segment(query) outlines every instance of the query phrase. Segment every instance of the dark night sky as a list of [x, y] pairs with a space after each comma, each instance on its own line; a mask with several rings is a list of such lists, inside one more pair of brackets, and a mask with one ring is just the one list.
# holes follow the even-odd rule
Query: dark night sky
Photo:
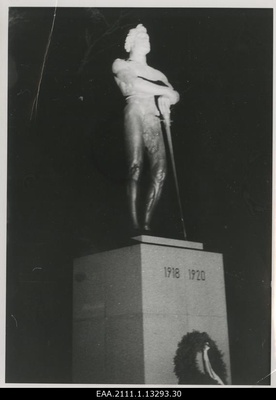
[[[223, 253], [224, 259], [233, 384], [268, 384], [268, 379], [261, 380], [270, 372], [270, 321], [272, 138], [272, 9], [100, 9], [66, 8], [58, 9], [42, 82], [36, 118], [30, 121], [31, 106], [35, 96], [40, 72], [54, 13], [52, 8], [16, 8], [10, 10], [9, 57], [8, 199], [7, 370], [7, 380], [13, 382], [71, 382], [71, 286], [72, 260], [79, 255], [119, 246], [127, 242], [131, 232], [126, 206], [125, 184], [126, 172], [123, 138], [123, 112], [124, 102], [111, 74], [111, 64], [116, 57], [126, 57], [122, 43], [128, 30], [141, 22], [147, 27], [151, 40], [152, 50], [148, 57], [148, 63], [164, 72], [181, 97], [172, 114], [172, 130], [181, 196], [189, 240], [203, 242], [206, 250]], [[181, 228], [173, 180], [170, 172], [154, 222], [154, 234], [167, 237], [181, 238]], [[85, 59], [86, 50], [94, 43], [90, 53]], [[18, 323], [17, 329], [11, 315], [16, 316]]]

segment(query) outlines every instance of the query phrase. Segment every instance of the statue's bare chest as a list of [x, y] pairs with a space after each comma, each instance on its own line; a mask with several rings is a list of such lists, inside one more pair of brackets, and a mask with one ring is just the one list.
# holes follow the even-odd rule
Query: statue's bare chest
[[155, 81], [158, 80], [163, 80], [164, 78], [164, 74], [163, 74], [159, 71], [147, 65], [142, 65], [138, 63], [130, 61], [128, 61], [128, 67], [136, 74], [134, 75], [140, 76], [147, 79]]

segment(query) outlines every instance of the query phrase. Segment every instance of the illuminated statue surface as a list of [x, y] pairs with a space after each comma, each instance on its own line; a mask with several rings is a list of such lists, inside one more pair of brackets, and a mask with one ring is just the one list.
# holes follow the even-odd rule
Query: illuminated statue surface
[[[125, 139], [128, 165], [128, 198], [131, 217], [134, 228], [149, 231], [153, 213], [161, 194], [167, 170], [166, 154], [161, 125], [161, 119], [168, 119], [171, 106], [179, 101], [179, 94], [173, 89], [165, 75], [147, 64], [146, 56], [150, 51], [150, 43], [146, 28], [141, 24], [130, 30], [125, 41], [125, 48], [129, 55], [128, 60], [116, 59], [112, 65], [112, 69], [116, 82], [126, 100], [126, 105], [124, 112]], [[151, 180], [146, 199], [145, 212], [143, 218], [138, 217], [138, 202], [139, 184], [145, 155], [148, 157], [151, 175]]]

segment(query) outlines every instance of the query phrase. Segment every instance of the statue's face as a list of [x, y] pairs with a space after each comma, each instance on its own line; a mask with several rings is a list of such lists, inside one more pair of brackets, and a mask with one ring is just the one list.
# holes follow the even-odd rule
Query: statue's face
[[132, 51], [139, 52], [144, 54], [148, 54], [150, 51], [150, 43], [148, 34], [144, 32], [140, 32], [136, 37], [132, 47]]

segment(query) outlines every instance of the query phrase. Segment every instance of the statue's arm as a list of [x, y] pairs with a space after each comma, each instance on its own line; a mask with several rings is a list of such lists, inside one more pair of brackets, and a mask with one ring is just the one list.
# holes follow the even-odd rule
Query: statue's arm
[[169, 98], [171, 104], [175, 104], [179, 99], [179, 95], [170, 85], [162, 86], [144, 78], [137, 75], [132, 69], [127, 67], [124, 61], [118, 59], [114, 61], [112, 67], [112, 71], [117, 81], [127, 85], [128, 89], [134, 92], [150, 94], [154, 96], [164, 96]]
[[174, 102], [170, 101], [171, 105], [175, 104], [179, 101], [180, 97], [178, 92], [174, 90], [173, 86], [170, 83], [167, 78], [164, 74], [161, 74], [161, 78], [163, 83], [174, 92]]

